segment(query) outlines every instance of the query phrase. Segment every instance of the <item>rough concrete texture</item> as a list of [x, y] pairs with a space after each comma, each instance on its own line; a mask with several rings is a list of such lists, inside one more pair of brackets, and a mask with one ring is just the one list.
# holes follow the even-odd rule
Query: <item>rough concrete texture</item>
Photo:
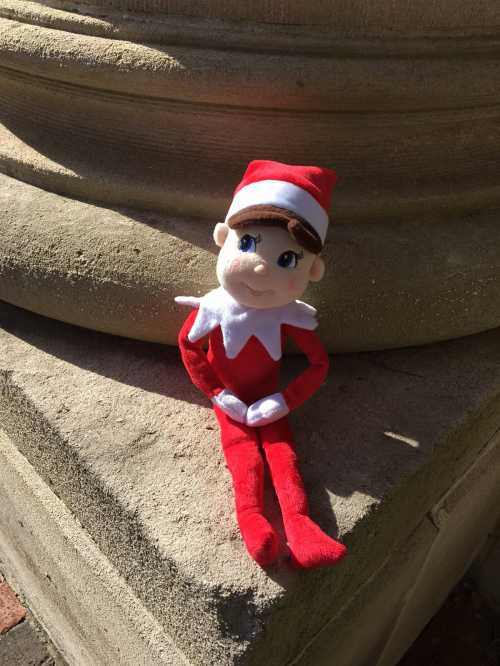
[[426, 33], [412, 58], [404, 39], [367, 53], [363, 42], [352, 38], [346, 48], [331, 46], [319, 54], [295, 49], [269, 53], [265, 40], [255, 49], [233, 48], [227, 44], [163, 45], [142, 44], [51, 28], [0, 18], [0, 116], [17, 141], [1, 135], [0, 168], [6, 173], [60, 192], [115, 204], [134, 205], [205, 217], [222, 214], [247, 162], [261, 156], [297, 163], [315, 163], [336, 167], [341, 177], [336, 191], [334, 213], [338, 220], [375, 219], [461, 210], [470, 211], [499, 203], [497, 152], [499, 147], [497, 41], [464, 35], [459, 45]]
[[[314, 517], [331, 535], [340, 535], [350, 548], [350, 556], [336, 569], [307, 572], [292, 571], [285, 562], [265, 573], [246, 556], [235, 524], [229, 479], [223, 463], [214, 416], [205, 401], [189, 383], [175, 350], [84, 331], [6, 305], [2, 306], [0, 424], [39, 475], [81, 523], [130, 588], [193, 664], [308, 664], [308, 650], [337, 641], [349, 645], [350, 661], [335, 660], [336, 666], [363, 664], [382, 648], [372, 626], [370, 641], [345, 641], [345, 632], [353, 632], [352, 609], [376, 602], [370, 592], [380, 576], [401, 586], [387, 594], [391, 607], [367, 619], [385, 633], [404, 602], [405, 575], [399, 571], [406, 566], [408, 588], [435, 530], [425, 516], [487, 446], [500, 425], [500, 331], [494, 331], [444, 344], [397, 351], [339, 357], [334, 360], [330, 377], [321, 392], [293, 417], [299, 455]], [[270, 510], [279, 524], [273, 498], [268, 498]], [[404, 552], [416, 553], [417, 563], [408, 562]], [[296, 370], [301, 361], [290, 358], [291, 370]], [[417, 540], [415, 548], [407, 548], [413, 533]]]
[[374, 573], [333, 616], [310, 642], [303, 646], [298, 656], [292, 663], [302, 666], [375, 666], [378, 658], [388, 641], [399, 616], [405, 607], [407, 594], [411, 581], [415, 580], [436, 535], [436, 530], [428, 518], [424, 518], [401, 546], [389, 552], [383, 566]]
[[160, 666], [180, 666], [186, 662], [163, 629], [131, 591], [124, 580], [99, 550], [87, 533], [50, 488], [37, 474], [8, 438], [0, 430], [0, 456], [3, 483], [1, 493], [3, 510], [0, 520], [2, 567], [25, 593], [31, 610], [35, 613], [67, 662], [81, 666], [91, 666], [113, 664], [153, 664]]
[[482, 594], [493, 609], [500, 614], [500, 522], [491, 532], [487, 541], [482, 551], [472, 567], [472, 574]]
[[[23, 236], [24, 256], [17, 253], [19, 224], [10, 227], [8, 242], [16, 245], [4, 253], [1, 298], [50, 316], [113, 333], [172, 343], [182, 314], [169, 308], [172, 292], [187, 285], [200, 291], [213, 284], [213, 257], [206, 253], [209, 228], [225, 214], [234, 188], [249, 160], [259, 157], [336, 167], [340, 177], [334, 196], [333, 219], [339, 226], [330, 234], [328, 279], [310, 297], [322, 310], [329, 350], [377, 349], [424, 343], [477, 332], [500, 324], [497, 294], [500, 271], [493, 251], [500, 241], [497, 219], [500, 202], [499, 153], [500, 143], [498, 64], [500, 38], [493, 28], [500, 9], [487, 3], [445, 1], [409, 7], [386, 1], [376, 11], [366, 2], [263, 3], [137, 2], [82, 3], [5, 0], [0, 10], [0, 172], [51, 191], [109, 205], [153, 209], [170, 216], [169, 221], [128, 212], [121, 230], [114, 228], [124, 213], [73, 206], [71, 236], [66, 244], [54, 230], [72, 205], [53, 197], [54, 216], [40, 230], [36, 215], [49, 204], [42, 194], [5, 184], [10, 203], [21, 201], [30, 236]], [[124, 265], [128, 250], [116, 247], [127, 235], [137, 240], [139, 253]], [[65, 270], [53, 267], [63, 252]], [[9, 209], [4, 223], [11, 225], [14, 213]], [[181, 260], [190, 259], [179, 279]], [[86, 259], [95, 246], [101, 254]], [[90, 290], [98, 297], [88, 304]], [[161, 242], [152, 245], [165, 227]], [[171, 258], [165, 263], [166, 242]]]
[[[104, 12], [94, 1], [81, 12], [81, 4], [70, 6], [67, 0], [53, 0], [40, 4], [26, 0], [3, 0], [0, 10], [0, 17], [31, 24], [86, 35], [146, 43], [218, 47], [286, 52], [321, 53], [357, 53], [366, 56], [387, 52], [412, 55], [434, 54], [481, 53], [491, 52], [498, 46], [499, 38], [490, 32], [499, 10], [489, 3], [481, 13], [484, 25], [478, 24], [477, 4], [474, 5], [474, 28], [470, 22], [464, 2], [459, 3], [465, 14], [456, 11], [450, 12], [445, 2], [438, 13], [436, 3], [418, 8], [419, 22], [411, 14], [414, 5], [405, 8], [403, 16], [388, 17], [385, 25], [373, 21], [382, 17], [380, 2], [375, 13], [369, 17], [370, 5], [363, 14], [335, 11], [333, 23], [315, 23], [302, 14], [301, 20], [292, 19], [292, 23], [284, 21], [286, 11], [290, 9], [291, 3], [279, 7], [281, 18], [280, 22], [267, 22], [264, 16], [235, 21], [216, 18], [211, 4], [211, 16], [183, 16], [179, 13], [162, 14], [158, 1], [154, 6], [154, 21], [146, 19], [144, 12], [123, 11], [116, 2]], [[241, 9], [248, 6], [231, 3], [227, 9]], [[422, 21], [422, 9], [433, 14]], [[396, 10], [400, 7], [392, 3], [384, 9]], [[309, 9], [309, 4], [299, 3], [302, 11]], [[271, 6], [267, 2], [263, 11]]]
[[[405, 606], [384, 649], [377, 666], [392, 666], [397, 663], [425, 626], [430, 616], [436, 613], [450, 591], [450, 581], [457, 581], [462, 577], [483, 545], [486, 538], [500, 515], [500, 436], [498, 432], [491, 441], [479, 455], [474, 464], [459, 481], [455, 483], [431, 511], [430, 518], [438, 529], [438, 533], [416, 578], [414, 584], [407, 593]], [[494, 585], [495, 576], [490, 578]]]
[[55, 662], [43, 643], [39, 641], [33, 628], [28, 622], [23, 623], [15, 627], [6, 635], [0, 638], [0, 663], [3, 666], [55, 666]]
[[[178, 331], [189, 310], [174, 304], [174, 295], [204, 293], [215, 286], [215, 246], [211, 236], [212, 224], [198, 219], [188, 220], [128, 209], [109, 209], [63, 197], [0, 175], [0, 298], [39, 313], [82, 326], [124, 336], [175, 344]], [[304, 298], [318, 308], [321, 336], [330, 351], [385, 348], [417, 344], [469, 334], [500, 325], [500, 266], [498, 262], [499, 213], [491, 211], [451, 223], [437, 220], [423, 229], [420, 222], [332, 225], [325, 254], [327, 269], [323, 282], [311, 286]]]
[[[52, 91], [57, 90], [56, 82], [88, 86], [89, 97], [104, 89], [113, 100], [113, 92], [139, 96], [149, 112], [147, 96], [157, 100], [174, 101], [264, 110], [283, 110], [373, 112], [403, 110], [465, 109], [473, 100], [478, 107], [498, 99], [494, 66], [498, 40], [483, 42], [482, 59], [474, 65], [478, 50], [477, 46], [469, 52], [467, 38], [462, 39], [460, 53], [464, 58], [469, 57], [471, 66], [479, 77], [479, 81], [468, 71], [463, 73], [449, 58], [450, 53], [437, 46], [437, 52], [425, 54], [421, 63], [409, 62], [404, 46], [394, 47], [390, 40], [386, 51], [379, 45], [380, 53], [359, 53], [364, 43], [353, 40], [346, 53], [308, 55], [295, 50], [288, 53], [262, 53], [258, 50], [230, 51], [204, 48], [203, 43], [190, 48], [175, 44], [162, 47], [63, 31], [0, 17], [0, 50], [3, 67], [34, 77], [43, 75], [53, 83]], [[426, 78], [425, 82], [409, 75], [418, 67]], [[390, 58], [391, 68], [382, 67], [382, 55]], [[363, 86], [370, 75], [372, 87], [363, 94]], [[347, 88], [341, 74], [351, 78], [351, 85]], [[272, 41], [275, 35], [271, 31], [267, 40]], [[222, 114], [229, 109], [212, 109]], [[42, 82], [34, 91], [43, 90]], [[24, 85], [31, 85], [28, 77]]]
[[[437, 0], [432, 3], [418, 2], [402, 5], [386, 0], [380, 0], [376, 6], [364, 0], [333, 0], [328, 3], [318, 0], [305, 3], [301, 0], [291, 0], [286, 3], [276, 0], [235, 3], [230, 0], [213, 0], [209, 3], [192, 0], [79, 0], [72, 2], [65, 0], [44, 0], [44, 4], [50, 7], [62, 7], [68, 12], [75, 12], [84, 7], [85, 14], [109, 17], [114, 11], [136, 13], [142, 18], [144, 14], [152, 14], [159, 18], [166, 14], [169, 18], [179, 16], [188, 18], [243, 20], [255, 24], [286, 25], [312, 25], [317, 29], [325, 25], [339, 33], [367, 35], [371, 33], [392, 35], [396, 32], [408, 32], [412, 34], [436, 34], [457, 32], [462, 35], [466, 30], [491, 35], [491, 26], [498, 23], [500, 11], [496, 5], [487, 1], [462, 0], [451, 2], [447, 0]], [[18, 1], [19, 5], [35, 5], [39, 3]], [[10, 6], [14, 0], [3, 0]]]

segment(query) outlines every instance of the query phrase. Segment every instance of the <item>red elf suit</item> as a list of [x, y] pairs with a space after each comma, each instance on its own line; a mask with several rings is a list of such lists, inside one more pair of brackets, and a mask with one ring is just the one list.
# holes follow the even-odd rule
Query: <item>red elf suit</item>
[[[309, 518], [306, 494], [300, 475], [287, 415], [315, 393], [324, 381], [328, 371], [328, 356], [314, 330], [317, 326], [315, 309], [298, 300], [278, 307], [254, 308], [239, 304], [224, 288], [220, 287], [200, 298], [178, 297], [175, 301], [197, 307], [188, 317], [179, 333], [179, 345], [183, 362], [192, 381], [212, 401], [221, 431], [221, 440], [228, 468], [232, 476], [238, 524], [249, 554], [262, 566], [270, 565], [278, 556], [279, 548], [278, 536], [264, 515], [264, 454], [281, 509], [286, 536], [292, 559], [296, 565], [307, 568], [334, 564], [342, 558], [346, 550], [344, 546], [327, 535]], [[315, 167], [300, 167], [265, 161], [253, 161], [236, 191], [226, 219], [228, 226], [262, 220], [286, 221], [289, 230], [299, 244], [322, 246], [328, 222], [324, 198], [330, 197], [335, 177], [332, 171]], [[310, 366], [282, 391], [278, 391], [280, 360], [287, 336], [307, 355]], [[208, 352], [204, 352], [203, 343], [208, 335]], [[238, 412], [244, 402], [245, 410]]]

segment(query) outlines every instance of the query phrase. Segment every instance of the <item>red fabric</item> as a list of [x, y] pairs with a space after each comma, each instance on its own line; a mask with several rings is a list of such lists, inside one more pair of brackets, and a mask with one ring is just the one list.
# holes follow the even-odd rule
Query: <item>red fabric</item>
[[262, 566], [266, 566], [272, 563], [277, 557], [279, 546], [279, 538], [263, 514], [264, 506], [264, 463], [259, 448], [259, 439], [256, 429], [235, 422], [216, 406], [215, 413], [221, 427], [221, 441], [227, 465], [232, 477], [234, 491], [237, 519], [243, 539], [252, 558]]
[[293, 561], [298, 567], [311, 568], [335, 564], [346, 554], [346, 547], [328, 536], [309, 518], [307, 498], [299, 470], [291, 433], [287, 418], [259, 428], [252, 428], [235, 422], [215, 406], [215, 412], [221, 428], [221, 441], [227, 465], [232, 477], [237, 518], [241, 533], [249, 554], [263, 567], [273, 563], [279, 553], [279, 541], [278, 536], [264, 515], [264, 464], [259, 444], [263, 447], [269, 467], [272, 480], [282, 512], [284, 527]]
[[291, 165], [269, 160], [255, 160], [250, 162], [241, 181], [234, 191], [234, 195], [245, 186], [263, 180], [280, 180], [289, 182], [305, 190], [314, 197], [327, 213], [330, 209], [332, 194], [337, 178], [334, 170], [322, 167], [312, 166]]
[[[192, 310], [180, 332], [178, 340], [183, 362], [192, 381], [207, 397], [211, 398], [225, 388], [230, 390], [248, 405], [278, 390], [280, 361], [274, 361], [257, 338], [252, 336], [238, 356], [232, 360], [226, 357], [220, 326], [216, 328], [210, 333], [208, 354], [203, 349], [203, 341], [190, 342], [188, 336], [197, 314], [197, 310]], [[290, 411], [298, 407], [315, 393], [324, 381], [328, 372], [329, 358], [316, 333], [284, 324], [282, 336], [283, 341], [288, 334], [305, 354], [311, 365], [282, 392]]]
[[329, 365], [329, 358], [319, 338], [315, 332], [291, 326], [284, 326], [285, 334], [290, 336], [296, 344], [306, 355], [310, 365], [303, 373], [293, 380], [283, 392], [287, 405], [291, 411], [297, 408], [317, 391], [325, 380], [328, 373]]
[[252, 336], [237, 357], [233, 359], [228, 359], [225, 352], [221, 328], [217, 327], [209, 334], [209, 347], [207, 357], [207, 362], [221, 380], [224, 386], [235, 393], [240, 399], [249, 404], [265, 396], [276, 392], [279, 380], [280, 363], [273, 360], [258, 339]]
[[284, 527], [293, 562], [298, 566], [304, 568], [313, 568], [335, 564], [343, 558], [346, 553], [346, 547], [323, 532], [317, 524], [312, 521], [308, 515], [308, 503], [303, 483], [300, 474], [288, 420], [285, 418], [258, 429], [262, 444], [269, 467], [272, 480], [282, 512]]
[[213, 397], [223, 390], [224, 386], [211, 365], [207, 362], [207, 358], [206, 354], [202, 348], [203, 340], [200, 340], [194, 343], [189, 340], [188, 336], [197, 314], [198, 310], [193, 310], [186, 320], [179, 334], [178, 339], [179, 346], [183, 363], [194, 385], [202, 391], [209, 398]]
[[[264, 466], [261, 449], [265, 452], [273, 483], [281, 508], [284, 526], [292, 559], [297, 566], [308, 568], [330, 565], [339, 561], [345, 553], [345, 547], [325, 534], [309, 517], [306, 494], [300, 475], [291, 432], [286, 418], [258, 428], [252, 428], [235, 422], [216, 406], [215, 411], [221, 430], [221, 441], [228, 468], [232, 476], [237, 518], [241, 533], [249, 553], [262, 566], [268, 566], [276, 559], [279, 549], [278, 537], [263, 514]], [[189, 341], [188, 335], [197, 313], [196, 309], [189, 315], [179, 335], [179, 344], [183, 362], [193, 383], [210, 398], [225, 388], [229, 389], [248, 405], [278, 390], [279, 361], [273, 361], [261, 343], [253, 336], [235, 359], [227, 359], [219, 326], [210, 333], [208, 354], [203, 349], [201, 340], [194, 343]], [[288, 334], [307, 355], [310, 366], [282, 392], [291, 411], [299, 406], [314, 393], [325, 379], [328, 369], [328, 357], [317, 335], [313, 332], [286, 325], [282, 329], [284, 339]]]

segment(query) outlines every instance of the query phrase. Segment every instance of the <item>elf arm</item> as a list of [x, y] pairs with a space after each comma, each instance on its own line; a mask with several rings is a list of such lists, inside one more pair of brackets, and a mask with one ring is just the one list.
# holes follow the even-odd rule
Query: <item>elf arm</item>
[[309, 367], [293, 380], [283, 392], [286, 403], [290, 410], [294, 410], [302, 404], [314, 394], [320, 387], [325, 380], [328, 373], [329, 365], [329, 357], [320, 340], [318, 335], [313, 331], [290, 326], [286, 326], [286, 332], [305, 354], [309, 362]]
[[302, 404], [316, 392], [324, 381], [327, 375], [329, 366], [329, 358], [318, 336], [312, 331], [286, 325], [285, 331], [306, 355], [310, 364], [308, 368], [292, 381], [283, 392], [270, 395], [252, 404], [248, 409], [246, 423], [251, 426], [262, 426], [282, 418]]
[[197, 310], [193, 310], [187, 318], [178, 336], [178, 342], [183, 363], [194, 385], [198, 388], [215, 404], [230, 417], [237, 421], [242, 423], [246, 422], [247, 405], [231, 392], [225, 388], [222, 382], [212, 368], [202, 347], [203, 339], [192, 342], [189, 338], [189, 333], [196, 318]]

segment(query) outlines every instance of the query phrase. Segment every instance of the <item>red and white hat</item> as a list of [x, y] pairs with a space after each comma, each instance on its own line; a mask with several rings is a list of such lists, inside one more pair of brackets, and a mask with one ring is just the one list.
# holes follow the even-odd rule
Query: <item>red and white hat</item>
[[326, 168], [311, 166], [288, 165], [279, 162], [264, 160], [255, 160], [249, 164], [241, 181], [235, 190], [231, 205], [226, 216], [226, 223], [231, 227], [250, 222], [275, 221], [285, 223], [291, 233], [300, 244], [314, 252], [320, 252], [325, 240], [329, 221], [328, 211], [330, 207], [332, 191], [336, 181], [335, 171]]

